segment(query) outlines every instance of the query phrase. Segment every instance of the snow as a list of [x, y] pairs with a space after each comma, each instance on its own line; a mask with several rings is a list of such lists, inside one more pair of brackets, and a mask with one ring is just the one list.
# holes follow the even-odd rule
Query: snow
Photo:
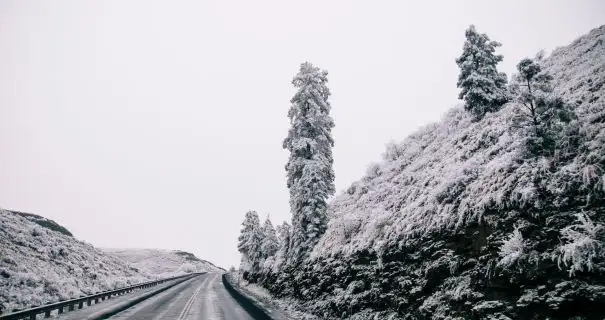
[[577, 223], [564, 228], [561, 232], [562, 238], [565, 242], [560, 248], [560, 254], [558, 258], [559, 264], [563, 263], [565, 266], [569, 266], [569, 273], [572, 277], [577, 271], [592, 271], [594, 268], [593, 259], [605, 255], [605, 227], [601, 224], [596, 224], [584, 213], [576, 213]]
[[301, 303], [291, 298], [287, 298], [281, 299], [273, 297], [266, 289], [256, 284], [247, 282], [236, 273], [229, 273], [228, 276], [230, 282], [247, 296], [263, 307], [266, 310], [276, 319], [285, 320], [289, 319], [306, 320], [316, 320], [323, 319], [303, 311], [305, 307], [302, 307]]
[[526, 159], [523, 155], [523, 132], [509, 129], [518, 104], [508, 103], [500, 111], [488, 114], [480, 121], [472, 121], [472, 116], [459, 106], [450, 110], [440, 122], [428, 125], [414, 133], [400, 143], [389, 143], [381, 162], [371, 165], [367, 175], [354, 183], [330, 203], [328, 229], [313, 252], [313, 257], [328, 256], [340, 253], [349, 254], [366, 249], [380, 250], [386, 244], [444, 228], [456, 228], [473, 221], [480, 221], [487, 208], [538, 208], [542, 206], [534, 185], [534, 178], [546, 176], [548, 189], [559, 195], [569, 192], [577, 181], [585, 188], [599, 192], [605, 189], [605, 168], [594, 164], [605, 155], [605, 102], [603, 98], [605, 90], [605, 46], [597, 44], [605, 42], [605, 26], [594, 30], [570, 46], [556, 49], [543, 63], [544, 70], [553, 75], [554, 91], [570, 103], [576, 104], [581, 131], [586, 137], [587, 154], [581, 154], [555, 172], [548, 172], [549, 158]]
[[335, 192], [332, 147], [334, 143], [331, 133], [334, 123], [329, 113], [331, 108], [329, 101], [330, 91], [327, 85], [327, 71], [319, 69], [308, 62], [304, 62], [291, 83], [298, 89], [292, 99], [288, 114], [291, 125], [282, 147], [291, 153], [286, 165], [287, 179], [287, 186], [289, 190], [292, 219], [291, 251], [288, 258], [297, 261], [307, 257], [309, 253], [326, 229], [327, 219], [326, 213], [327, 205], [327, 199]]
[[[526, 122], [518, 122], [521, 105], [513, 101], [478, 120], [459, 106], [446, 113], [439, 122], [427, 125], [400, 142], [389, 142], [381, 160], [368, 166], [365, 176], [353, 183], [333, 199], [328, 207], [329, 225], [307, 261], [285, 270], [289, 273], [282, 277], [278, 269], [263, 285], [277, 295], [296, 295], [300, 300], [290, 302], [326, 318], [330, 316], [349, 319], [389, 319], [391, 311], [404, 318], [459, 319], [477, 318], [488, 319], [524, 318], [530, 314], [539, 314], [545, 317], [600, 318], [600, 307], [605, 301], [605, 215], [605, 25], [593, 30], [568, 46], [556, 49], [548, 58], [538, 59], [543, 70], [552, 76], [552, 92], [543, 92], [549, 99], [560, 98], [565, 104], [545, 105], [547, 118], [556, 113], [556, 125], [546, 124], [548, 138], [558, 137], [531, 150], [530, 143], [543, 141], [531, 138]], [[562, 109], [574, 111], [565, 119]]]
[[508, 268], [517, 263], [521, 258], [524, 252], [524, 241], [521, 232], [517, 226], [509, 237], [509, 238], [504, 241], [500, 250], [500, 255], [501, 259], [498, 263], [498, 266]]
[[116, 288], [149, 280], [151, 276], [132, 267], [122, 260], [106, 254], [90, 245], [74, 238], [63, 228], [55, 224], [39, 223], [51, 221], [40, 217], [32, 219], [0, 208], [0, 276], [0, 310], [4, 312], [9, 310], [26, 308]]

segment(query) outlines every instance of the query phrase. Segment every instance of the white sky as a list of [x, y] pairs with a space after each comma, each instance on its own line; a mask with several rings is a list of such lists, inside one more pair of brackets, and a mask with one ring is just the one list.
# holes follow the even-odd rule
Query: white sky
[[385, 143], [392, 139], [400, 140], [420, 126], [438, 120], [443, 112], [457, 103], [457, 67], [454, 60], [461, 52], [465, 27], [474, 22], [478, 30], [503, 43], [501, 69], [509, 74], [521, 58], [565, 44], [605, 22], [605, 0], [536, 1], [240, 1], [0, 1], [0, 207], [41, 214], [66, 226], [79, 238], [100, 247], [130, 247], [182, 249], [226, 267], [240, 263], [235, 243], [245, 211], [255, 208], [263, 217], [269, 212], [274, 223], [290, 219], [284, 168], [288, 153], [280, 147], [288, 129], [287, 110], [294, 91], [290, 83], [301, 62], [308, 60], [329, 71], [335, 143], [334, 153], [337, 191], [361, 177], [370, 162], [379, 160]]

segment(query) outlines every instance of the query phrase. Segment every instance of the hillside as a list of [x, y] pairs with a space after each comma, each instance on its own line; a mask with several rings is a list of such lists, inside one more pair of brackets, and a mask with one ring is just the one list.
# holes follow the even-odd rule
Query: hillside
[[150, 274], [162, 277], [192, 272], [221, 272], [225, 270], [216, 266], [208, 261], [200, 259], [191, 253], [175, 250], [143, 249], [102, 249], [106, 252], [114, 255], [140, 270]]
[[73, 234], [66, 228], [62, 226], [54, 221], [41, 216], [35, 214], [27, 213], [16, 211], [9, 211], [17, 215], [19, 215], [41, 226], [51, 230], [59, 232], [68, 236], [73, 236]]
[[561, 134], [560, 148], [553, 157], [527, 156], [524, 132], [511, 124], [519, 106], [512, 102], [477, 122], [460, 107], [450, 110], [440, 122], [428, 125], [398, 143], [388, 145], [382, 161], [370, 166], [366, 175], [330, 203], [328, 229], [312, 253], [313, 261], [289, 271], [293, 288], [284, 288], [285, 278], [278, 274], [269, 275], [265, 285], [277, 296], [294, 294], [303, 300], [306, 309], [321, 315], [342, 318], [367, 319], [371, 316], [411, 319], [567, 319], [577, 316], [583, 319], [602, 319], [602, 307], [605, 301], [605, 26], [601, 26], [565, 47], [558, 48], [542, 62], [543, 68], [554, 77], [555, 93], [574, 109], [577, 116]]
[[[576, 107], [582, 132], [588, 135], [582, 150], [590, 154], [580, 154], [563, 165], [551, 169], [546, 167], [553, 165], [553, 159], [527, 159], [523, 157], [522, 145], [525, 137], [519, 131], [511, 130], [510, 122], [516, 105], [511, 103], [499, 112], [490, 114], [481, 122], [474, 122], [460, 107], [450, 110], [439, 123], [431, 124], [411, 135], [402, 142], [389, 146], [380, 163], [371, 165], [366, 176], [354, 183], [330, 204], [331, 225], [318, 249], [319, 254], [356, 251], [371, 248], [379, 249], [381, 245], [407, 237], [447, 228], [454, 228], [470, 222], [480, 221], [489, 209], [500, 210], [510, 208], [531, 210], [545, 207], [532, 182], [543, 169], [550, 170], [543, 184], [558, 197], [566, 197], [570, 187], [602, 192], [605, 182], [605, 168], [602, 164], [604, 154], [605, 136], [603, 121], [605, 82], [605, 26], [601, 26], [568, 46], [556, 49], [544, 63], [546, 71], [554, 76], [556, 93]], [[589, 181], [583, 181], [586, 171], [593, 167], [595, 176]]]
[[145, 281], [151, 277], [130, 266], [121, 260], [74, 238], [68, 230], [55, 222], [36, 215], [8, 211], [0, 209], [0, 311], [20, 309], [84, 295]]

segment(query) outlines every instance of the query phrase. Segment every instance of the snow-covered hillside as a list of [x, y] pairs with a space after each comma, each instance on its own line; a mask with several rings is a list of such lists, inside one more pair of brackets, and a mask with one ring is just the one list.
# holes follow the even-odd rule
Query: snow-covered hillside
[[20, 309], [84, 295], [145, 281], [151, 277], [119, 259], [74, 238], [68, 230], [55, 222], [36, 215], [17, 213], [0, 209], [0, 311]]
[[[545, 207], [533, 183], [535, 177], [550, 168], [551, 158], [524, 159], [521, 147], [525, 138], [520, 131], [510, 130], [515, 104], [511, 103], [499, 112], [490, 114], [482, 121], [476, 122], [461, 108], [451, 109], [439, 123], [431, 124], [416, 132], [400, 143], [389, 145], [381, 163], [370, 165], [366, 176], [352, 185], [332, 202], [330, 208], [331, 219], [329, 229], [315, 253], [326, 254], [343, 251], [348, 252], [370, 248], [380, 249], [383, 245], [399, 239], [445, 228], [452, 228], [468, 222], [481, 220], [487, 209], [503, 209], [511, 207], [524, 209]], [[605, 190], [605, 167], [594, 166], [604, 157], [605, 139], [603, 116], [605, 112], [605, 26], [601, 26], [568, 46], [556, 49], [544, 64], [545, 69], [555, 77], [555, 92], [577, 108], [581, 130], [589, 135], [586, 149], [591, 155], [581, 154], [573, 161], [548, 174], [545, 184], [555, 195], [565, 195], [569, 188]], [[595, 176], [587, 180], [587, 172]]]
[[[605, 294], [605, 26], [601, 26], [567, 46], [555, 50], [540, 64], [554, 79], [554, 92], [575, 110], [578, 118], [568, 123], [554, 156], [529, 156], [525, 147], [526, 131], [512, 124], [519, 105], [511, 103], [477, 121], [460, 107], [450, 110], [440, 122], [428, 125], [414, 133], [401, 142], [388, 145], [382, 161], [369, 166], [367, 174], [332, 201], [328, 210], [330, 217], [327, 231], [313, 251], [311, 262], [287, 271], [295, 275], [287, 282], [282, 275], [269, 275], [265, 284], [276, 295], [288, 295], [293, 292], [305, 302], [305, 307], [321, 315], [360, 319], [380, 318], [407, 319], [564, 319], [577, 316], [586, 319], [602, 319]], [[282, 283], [292, 283], [292, 288], [285, 288]]]
[[175, 250], [143, 249], [101, 249], [106, 252], [112, 254], [121, 259], [129, 263], [138, 269], [150, 274], [162, 277], [172, 276], [184, 273], [197, 272], [223, 272], [224, 270], [205, 260], [200, 259], [191, 253]]

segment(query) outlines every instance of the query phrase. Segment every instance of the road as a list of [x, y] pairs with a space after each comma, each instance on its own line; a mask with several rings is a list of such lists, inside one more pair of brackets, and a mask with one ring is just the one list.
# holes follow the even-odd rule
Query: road
[[254, 320], [230, 295], [223, 286], [221, 279], [221, 275], [217, 273], [205, 274], [186, 281], [171, 288], [136, 305], [110, 318], [110, 319], [133, 320], [158, 320], [162, 319], [189, 320]]
[[[207, 273], [182, 282], [139, 303], [109, 318], [116, 320], [158, 320], [162, 319], [179, 320], [250, 320], [254, 319], [236, 302], [226, 290], [222, 283], [221, 274], [217, 273]], [[80, 319], [94, 318], [91, 313], [96, 305], [99, 309], [111, 309], [112, 305], [120, 301], [112, 302], [112, 299], [95, 305], [94, 306], [65, 314], [58, 319]]]

